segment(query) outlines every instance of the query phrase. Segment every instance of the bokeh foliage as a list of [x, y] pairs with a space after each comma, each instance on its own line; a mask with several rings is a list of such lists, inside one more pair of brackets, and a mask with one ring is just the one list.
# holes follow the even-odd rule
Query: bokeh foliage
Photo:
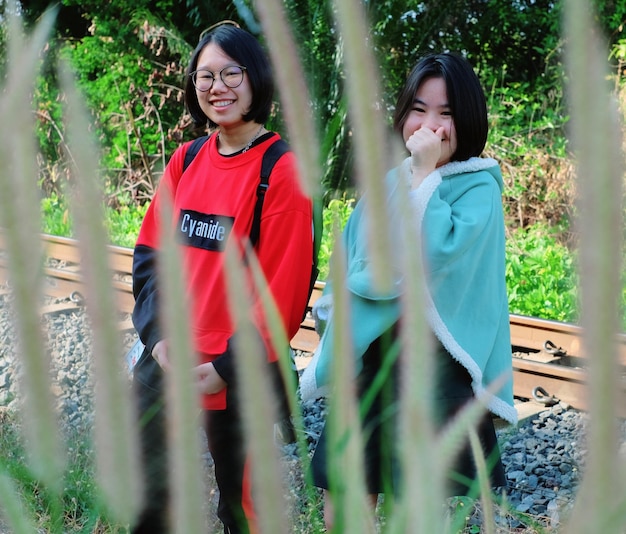
[[[59, 191], [60, 182], [67, 179], [67, 164], [63, 156], [64, 136], [54, 70], [51, 65], [58, 54], [70, 58], [91, 113], [102, 151], [101, 174], [108, 203], [113, 206], [147, 201], [169, 155], [179, 143], [196, 135], [180, 101], [184, 67], [202, 29], [222, 19], [234, 19], [264, 40], [252, 0], [206, 2], [198, 0], [120, 1], [62, 0], [57, 25], [38, 86], [35, 112], [38, 120], [43, 192]], [[571, 171], [566, 160], [568, 153], [565, 130], [568, 119], [563, 90], [562, 0], [427, 0], [418, 4], [402, 0], [362, 3], [370, 27], [366, 31], [380, 67], [378, 105], [390, 111], [399, 87], [417, 56], [431, 50], [462, 50], [474, 64], [489, 94], [492, 125], [489, 149], [506, 167], [509, 213], [514, 224], [524, 227], [540, 220], [557, 224], [571, 215]], [[285, 0], [284, 5], [299, 46], [298, 51], [311, 96], [310, 112], [317, 125], [320, 142], [321, 179], [327, 201], [346, 192], [356, 195], [352, 128], [345, 89], [344, 45], [334, 19], [334, 4], [329, 0]], [[626, 9], [621, 1], [595, 0], [599, 25], [608, 37], [610, 49], [624, 42], [623, 20]], [[38, 20], [49, 1], [21, 2], [23, 17], [28, 26]], [[279, 105], [270, 125], [285, 134], [282, 112]]]

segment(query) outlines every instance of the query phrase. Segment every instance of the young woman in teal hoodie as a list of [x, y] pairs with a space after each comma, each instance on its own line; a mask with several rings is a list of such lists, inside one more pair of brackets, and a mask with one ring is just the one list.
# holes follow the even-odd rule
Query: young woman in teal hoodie
[[[426, 56], [415, 65], [398, 97], [393, 125], [396, 132], [401, 135], [409, 156], [385, 177], [389, 218], [398, 218], [400, 199], [408, 197], [422, 252], [426, 279], [425, 314], [433, 336], [435, 422], [440, 428], [473, 399], [480, 397], [489, 409], [477, 428], [485, 456], [489, 460], [492, 487], [503, 487], [506, 482], [497, 442], [492, 414], [515, 424], [517, 416], [513, 406], [511, 345], [505, 275], [505, 229], [501, 197], [503, 185], [499, 164], [491, 158], [481, 158], [488, 132], [486, 101], [483, 89], [469, 62], [457, 54], [445, 53]], [[361, 398], [367, 393], [402, 327], [402, 275], [396, 275], [392, 289], [382, 294], [373, 283], [367, 225], [366, 194], [356, 207], [343, 232], [351, 345], [357, 371], [357, 393]], [[378, 494], [397, 489], [395, 413], [398, 397], [397, 379], [401, 376], [401, 358], [397, 358], [383, 388], [363, 417], [366, 490], [375, 504]], [[326, 292], [313, 309], [322, 333], [318, 349], [300, 382], [304, 399], [324, 396], [331, 382], [334, 334], [332, 281], [327, 283]], [[325, 490], [325, 517], [328, 528], [333, 526], [333, 514], [327, 460], [326, 433], [324, 429], [312, 460], [313, 482]], [[448, 495], [466, 495], [476, 478], [476, 470], [468, 443], [449, 473]], [[390, 224], [397, 236], [388, 236], [391, 243], [397, 240], [398, 224]], [[497, 380], [502, 384], [496, 391], [492, 389]], [[401, 247], [396, 246], [395, 255], [401, 254]]]

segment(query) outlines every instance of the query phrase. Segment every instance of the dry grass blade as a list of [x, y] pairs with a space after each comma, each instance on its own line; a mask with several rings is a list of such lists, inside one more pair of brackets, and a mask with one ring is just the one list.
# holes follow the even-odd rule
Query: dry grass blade
[[404, 293], [402, 300], [403, 311], [402, 346], [401, 404], [399, 417], [401, 462], [403, 475], [401, 496], [390, 532], [398, 533], [413, 529], [420, 532], [443, 532], [443, 518], [440, 512], [443, 499], [443, 470], [444, 460], [438, 446], [432, 446], [436, 442], [434, 425], [431, 416], [433, 412], [432, 390], [433, 364], [431, 353], [430, 333], [425, 319], [423, 285], [424, 276], [416, 222], [411, 214], [407, 196], [399, 193], [398, 197], [403, 229], [401, 237], [403, 255], [402, 272], [412, 274], [403, 277]]
[[375, 215], [385, 213], [384, 202], [386, 198], [383, 178], [387, 171], [389, 162], [385, 157], [389, 144], [385, 138], [384, 118], [376, 103], [380, 101], [378, 83], [378, 68], [368, 44], [371, 40], [367, 33], [368, 27], [362, 3], [355, 0], [338, 0], [334, 2], [336, 18], [344, 45], [344, 54], [346, 65], [346, 81], [349, 94], [349, 114], [353, 130], [356, 152], [356, 173], [358, 181], [370, 195], [370, 201], [367, 207], [369, 224], [368, 228], [371, 241], [371, 254], [375, 286], [383, 290], [389, 289], [392, 282], [389, 269], [385, 268], [385, 260], [390, 257], [389, 232], [389, 222], [387, 218]]
[[240, 383], [241, 402], [247, 438], [247, 446], [250, 452], [255, 510], [258, 515], [260, 533], [285, 534], [289, 532], [282, 504], [284, 492], [281, 482], [280, 469], [273, 431], [276, 412], [276, 398], [272, 392], [267, 367], [265, 351], [259, 347], [254, 327], [251, 322], [250, 309], [257, 304], [252, 302], [246, 292], [246, 281], [247, 276], [235, 247], [227, 247], [226, 262], [229, 301], [237, 328], [237, 376]]
[[614, 336], [618, 329], [618, 293], [615, 288], [620, 287], [623, 225], [621, 201], [622, 197], [623, 159], [617, 107], [607, 82], [608, 66], [604, 59], [607, 55], [603, 40], [594, 26], [590, 1], [572, 0], [566, 3], [565, 27], [569, 40], [567, 54], [569, 73], [569, 87], [572, 109], [572, 135], [576, 152], [580, 215], [578, 225], [580, 232], [581, 288], [585, 352], [595, 355], [589, 366], [590, 422], [588, 436], [588, 460], [572, 519], [566, 531], [572, 533], [617, 531], [605, 523], [625, 503], [620, 501], [624, 488], [621, 463], [618, 454], [616, 403], [625, 401], [618, 397], [617, 349]]
[[[48, 12], [39, 23], [29, 40], [25, 40], [16, 15], [9, 19], [9, 49], [6, 80], [0, 103], [0, 114], [6, 127], [2, 129], [0, 160], [3, 171], [0, 175], [0, 224], [6, 228], [6, 249], [8, 253], [9, 275], [14, 298], [13, 302], [22, 368], [23, 417], [32, 467], [47, 487], [55, 493], [61, 489], [62, 472], [64, 462], [50, 385], [50, 361], [45, 349], [39, 313], [42, 296], [42, 254], [39, 237], [40, 228], [38, 179], [35, 156], [36, 152], [30, 98], [40, 56], [54, 20], [54, 12]], [[13, 3], [9, 12], [16, 12]]]
[[139, 492], [138, 446], [133, 424], [134, 419], [127, 375], [123, 367], [122, 345], [117, 326], [115, 292], [111, 285], [112, 273], [108, 266], [108, 237], [104, 224], [103, 196], [98, 184], [98, 174], [93, 162], [98, 160], [99, 154], [89, 134], [90, 120], [75, 88], [75, 83], [67, 66], [60, 65], [62, 88], [66, 96], [66, 125], [68, 141], [74, 156], [74, 190], [68, 192], [74, 217], [76, 233], [79, 239], [82, 272], [85, 282], [87, 313], [93, 328], [93, 362], [96, 376], [95, 385], [95, 442], [99, 481], [113, 517], [121, 523], [130, 523], [139, 507]]
[[320, 183], [319, 144], [311, 114], [302, 112], [310, 108], [311, 102], [301, 63], [298, 56], [298, 50], [285, 14], [284, 3], [280, 0], [263, 0], [256, 3], [257, 7], [269, 46], [269, 50], [276, 76], [276, 85], [279, 89], [291, 143], [298, 158], [298, 163], [304, 190], [311, 196], [320, 196]]
[[[344, 533], [362, 534], [375, 531], [373, 513], [367, 501], [364, 481], [362, 444], [363, 440], [359, 419], [354, 380], [355, 372], [355, 363], [352, 357], [338, 357], [333, 359], [331, 373], [331, 392], [329, 403], [327, 454], [329, 477], [335, 513], [335, 530]], [[345, 281], [345, 255], [341, 240], [336, 238], [336, 251], [331, 268], [331, 275], [333, 282], [333, 318], [334, 326], [333, 353], [339, 355], [353, 355], [350, 331], [351, 327], [347, 293]]]
[[248, 249], [248, 260], [255, 287], [259, 289], [259, 296], [268, 324], [271, 341], [277, 352], [283, 356], [279, 361], [282, 375], [285, 384], [294, 427], [299, 437], [298, 442], [298, 447], [302, 464], [302, 469], [305, 474], [305, 478], [309, 478], [309, 465], [305, 435], [304, 423], [301, 410], [298, 404], [297, 380], [293, 372], [294, 363], [291, 353], [281, 354], [289, 350], [289, 341], [286, 336], [279, 310], [270, 290], [260, 265], [256, 256]]
[[[160, 313], [169, 344], [168, 351], [171, 367], [166, 374], [167, 412], [167, 428], [170, 469], [171, 491], [173, 502], [173, 523], [175, 532], [206, 532], [207, 528], [203, 508], [206, 493], [203, 489], [203, 470], [199, 468], [201, 464], [198, 425], [198, 395], [192, 370], [197, 363], [196, 356], [192, 344], [189, 325], [187, 291], [182, 276], [183, 270], [179, 254], [179, 247], [170, 233], [170, 229], [166, 224], [161, 237], [160, 263], [162, 300]], [[171, 206], [164, 201], [163, 220], [171, 220]]]
[[10, 526], [12, 534], [31, 534], [36, 531], [35, 527], [25, 511], [24, 505], [18, 496], [18, 492], [16, 487], [12, 480], [6, 475], [0, 472], [0, 507]]

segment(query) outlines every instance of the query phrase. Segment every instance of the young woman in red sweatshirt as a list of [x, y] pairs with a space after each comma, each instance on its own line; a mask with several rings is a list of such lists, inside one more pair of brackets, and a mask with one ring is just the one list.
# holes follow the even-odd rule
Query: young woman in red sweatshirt
[[[133, 373], [140, 414], [146, 414], [163, 400], [162, 381], [173, 356], [159, 320], [159, 272], [155, 269], [159, 246], [159, 237], [163, 224], [172, 227], [179, 245], [190, 302], [189, 318], [192, 323], [193, 345], [199, 360], [195, 370], [210, 453], [213, 459], [220, 496], [218, 514], [226, 533], [254, 532], [254, 509], [247, 479], [245, 438], [239, 401], [236, 367], [255, 355], [236, 353], [236, 332], [228, 301], [224, 251], [227, 243], [244, 244], [250, 236], [262, 158], [268, 147], [281, 138], [264, 127], [272, 107], [274, 84], [268, 59], [257, 40], [242, 28], [229, 24], [215, 27], [202, 37], [190, 61], [185, 89], [185, 103], [195, 123], [207, 127], [212, 134], [183, 173], [183, 164], [188, 142], [173, 153], [143, 222], [134, 252], [133, 281], [136, 302], [133, 314], [134, 324], [146, 348]], [[307, 302], [311, 271], [312, 243], [312, 204], [300, 187], [295, 156], [289, 151], [276, 162], [271, 174], [260, 221], [260, 236], [254, 250], [281, 316], [288, 339], [297, 333]], [[169, 532], [165, 425], [162, 410], [141, 427], [146, 481], [146, 505], [133, 532]], [[272, 345], [261, 304], [254, 306], [252, 316], [259, 337], [258, 351], [266, 357], [268, 373], [275, 380], [278, 397], [285, 399], [275, 349]], [[166, 194], [173, 205], [172, 219], [164, 220], [161, 208]]]

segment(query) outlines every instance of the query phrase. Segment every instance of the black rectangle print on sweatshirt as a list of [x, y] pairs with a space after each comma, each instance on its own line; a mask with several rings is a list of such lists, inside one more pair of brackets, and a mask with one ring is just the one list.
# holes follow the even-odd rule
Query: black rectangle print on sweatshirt
[[206, 214], [192, 210], [180, 210], [177, 232], [177, 239], [179, 243], [194, 247], [212, 251], [223, 251], [233, 226], [234, 222], [234, 217], [212, 214]]

